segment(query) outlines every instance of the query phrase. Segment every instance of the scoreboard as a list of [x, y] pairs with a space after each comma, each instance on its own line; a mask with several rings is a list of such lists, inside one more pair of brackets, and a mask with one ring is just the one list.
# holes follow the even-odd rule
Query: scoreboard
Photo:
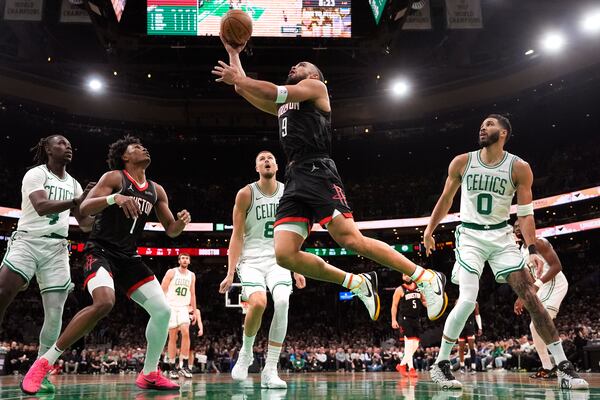
[[217, 36], [218, 37], [221, 17], [231, 9], [241, 9], [250, 15], [253, 21], [253, 37], [320, 37], [347, 38], [351, 37], [351, 0], [147, 0], [147, 35]]

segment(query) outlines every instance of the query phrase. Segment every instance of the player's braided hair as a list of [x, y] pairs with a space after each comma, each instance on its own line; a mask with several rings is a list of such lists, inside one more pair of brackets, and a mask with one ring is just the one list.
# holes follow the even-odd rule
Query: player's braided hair
[[107, 162], [111, 170], [120, 170], [125, 169], [125, 163], [122, 158], [123, 155], [130, 144], [142, 144], [139, 138], [129, 135], [127, 135], [113, 143], [109, 147], [109, 151], [107, 159]]
[[49, 161], [48, 155], [46, 149], [46, 147], [50, 140], [58, 135], [54, 134], [40, 139], [37, 144], [30, 149], [31, 152], [34, 152], [34, 159], [33, 157], [34, 165], [31, 167], [34, 167], [45, 164]]

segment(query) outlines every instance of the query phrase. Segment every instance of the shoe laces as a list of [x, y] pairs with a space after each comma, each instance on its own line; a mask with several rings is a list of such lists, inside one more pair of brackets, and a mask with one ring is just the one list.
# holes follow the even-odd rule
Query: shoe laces
[[449, 362], [445, 362], [443, 363], [439, 363], [438, 365], [444, 375], [446, 379], [450, 380], [454, 380], [455, 379], [450, 369], [450, 364]]

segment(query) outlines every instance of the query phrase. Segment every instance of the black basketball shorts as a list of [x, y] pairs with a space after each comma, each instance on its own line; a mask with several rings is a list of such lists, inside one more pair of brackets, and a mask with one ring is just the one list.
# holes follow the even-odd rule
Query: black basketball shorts
[[140, 256], [125, 256], [116, 254], [93, 242], [87, 242], [84, 251], [84, 282], [83, 286], [86, 287], [88, 283], [96, 274], [100, 268], [104, 268], [110, 275], [113, 279], [117, 287], [125, 293], [128, 297], [142, 285], [155, 279], [154, 273], [142, 260]]
[[312, 226], [315, 221], [325, 228], [337, 212], [347, 218], [352, 218], [352, 212], [345, 195], [344, 187], [333, 160], [329, 158], [314, 158], [291, 164], [286, 171], [285, 186], [284, 194], [280, 200], [274, 226], [286, 223], [307, 223], [309, 233]]
[[459, 339], [464, 340], [475, 337], [476, 330], [475, 329], [475, 324], [472, 318], [469, 318], [469, 319], [466, 323], [459, 337]]
[[402, 335], [409, 339], [419, 339], [421, 332], [421, 325], [419, 319], [417, 318], [402, 317], [400, 324], [401, 330], [401, 335]]

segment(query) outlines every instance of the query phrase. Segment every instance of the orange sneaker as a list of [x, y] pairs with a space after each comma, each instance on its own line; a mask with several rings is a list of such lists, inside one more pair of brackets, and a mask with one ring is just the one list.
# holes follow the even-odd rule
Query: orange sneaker
[[408, 374], [409, 376], [409, 377], [413, 378], [417, 378], [418, 376], [416, 369], [412, 368], [413, 369], [410, 369]]
[[136, 384], [139, 388], [143, 389], [166, 390], [179, 390], [180, 386], [163, 376], [160, 372], [160, 370], [157, 370], [144, 375], [143, 371], [139, 374], [136, 380]]
[[407, 371], [407, 366], [405, 365], [400, 365], [399, 363], [396, 367], [396, 370], [404, 377], [408, 377], [409, 375]]

